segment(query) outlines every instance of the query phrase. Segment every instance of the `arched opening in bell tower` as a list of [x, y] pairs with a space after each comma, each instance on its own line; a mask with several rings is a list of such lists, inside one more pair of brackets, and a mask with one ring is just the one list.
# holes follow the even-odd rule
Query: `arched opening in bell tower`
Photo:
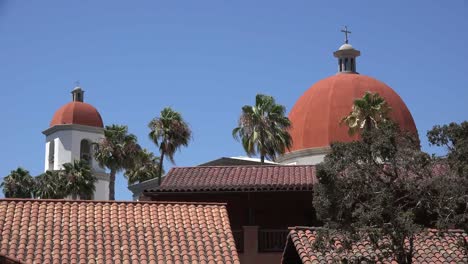
[[55, 151], [55, 147], [54, 140], [52, 140], [49, 142], [48, 159], [48, 168], [49, 170], [53, 170], [54, 169]]
[[91, 165], [92, 158], [91, 154], [91, 144], [89, 140], [85, 139], [82, 139], [80, 145], [80, 159], [84, 161], [89, 165]]

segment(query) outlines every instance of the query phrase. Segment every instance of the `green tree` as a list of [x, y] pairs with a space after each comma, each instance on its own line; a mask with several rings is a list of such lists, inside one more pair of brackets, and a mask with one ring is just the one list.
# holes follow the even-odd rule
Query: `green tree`
[[358, 98], [354, 100], [353, 106], [351, 111], [348, 116], [344, 117], [341, 122], [345, 124], [349, 127], [348, 134], [353, 135], [364, 130], [370, 130], [373, 128], [377, 128], [380, 123], [388, 119], [388, 115], [391, 109], [388, 105], [386, 101], [377, 93], [366, 92], [362, 98]]
[[331, 145], [331, 153], [326, 156], [324, 162], [317, 166], [317, 176], [319, 183], [314, 187], [313, 202], [318, 218], [331, 230], [337, 230], [349, 240], [364, 239], [371, 241], [373, 247], [389, 254], [400, 263], [411, 263], [414, 249], [413, 244], [414, 236], [426, 227], [444, 228], [449, 227], [462, 227], [468, 218], [466, 207], [468, 203], [466, 185], [462, 178], [447, 177], [451, 172], [442, 168], [427, 154], [420, 150], [419, 142], [415, 135], [402, 133], [392, 122], [385, 122], [369, 130], [363, 130], [361, 136], [362, 140], [348, 143], [336, 143]]
[[62, 165], [64, 169], [59, 172], [59, 176], [64, 178], [65, 184], [65, 190], [66, 196], [71, 195], [73, 199], [85, 198], [90, 199], [95, 191], [95, 183], [97, 182], [97, 178], [92, 174], [91, 169], [86, 161], [81, 160], [77, 161], [77, 160], [72, 163], [66, 163]]
[[441, 157], [434, 157], [434, 171], [437, 173], [425, 187], [425, 193], [430, 202], [426, 206], [431, 218], [437, 219], [436, 225], [447, 228], [457, 226], [468, 232], [468, 132], [468, 122], [464, 121], [459, 124], [455, 123], [451, 123], [443, 126], [437, 125], [432, 128], [427, 134], [430, 144], [441, 147], [445, 147], [447, 152], [445, 156]]
[[275, 161], [278, 154], [284, 154], [285, 150], [290, 148], [292, 144], [292, 140], [288, 130], [291, 126], [291, 122], [285, 114], [286, 110], [284, 106], [277, 104], [272, 96], [257, 94], [254, 106], [245, 105], [242, 109], [242, 112], [238, 122], [238, 126], [232, 130], [232, 134], [235, 139], [241, 141], [244, 149], [248, 156], [260, 155], [261, 163], [264, 163], [265, 157]]
[[447, 151], [447, 156], [443, 158], [451, 166], [452, 170], [456, 171], [460, 176], [468, 177], [468, 122], [465, 121], [459, 124], [455, 123], [451, 123], [447, 125], [440, 126], [438, 125], [433, 127], [427, 134], [430, 144], [435, 145], [441, 147], [445, 147]]
[[109, 200], [115, 200], [115, 182], [116, 174], [120, 171], [133, 168], [135, 162], [134, 157], [141, 151], [141, 147], [138, 145], [136, 136], [128, 133], [128, 129], [127, 126], [117, 125], [114, 124], [105, 128], [104, 132], [105, 138], [96, 145], [95, 158], [101, 167], [107, 167], [110, 171], [109, 194]]
[[3, 189], [4, 194], [6, 198], [31, 198], [33, 194], [35, 182], [34, 184], [34, 178], [30, 175], [29, 171], [28, 171], [20, 167], [15, 170], [11, 171], [10, 174], [5, 177], [3, 181], [0, 185]]
[[145, 149], [139, 153], [136, 158], [136, 165], [132, 168], [125, 171], [125, 176], [128, 180], [128, 184], [130, 185], [138, 182], [142, 182], [148, 180], [158, 177], [165, 172], [160, 173], [160, 158], [156, 156], [152, 153]]
[[59, 171], [48, 170], [44, 173], [36, 177], [35, 178], [35, 187], [34, 194], [35, 198], [44, 199], [64, 199], [67, 195], [66, 183], [65, 178], [60, 175]]
[[[159, 149], [160, 155], [159, 171], [162, 172], [164, 159], [167, 156], [172, 163], [175, 163], [174, 156], [176, 151], [183, 146], [187, 146], [192, 137], [192, 133], [187, 123], [185, 122], [180, 113], [175, 111], [168, 106], [161, 111], [160, 116], [153, 119], [148, 125], [150, 129], [149, 137]], [[160, 186], [162, 175], [158, 174], [158, 183]]]

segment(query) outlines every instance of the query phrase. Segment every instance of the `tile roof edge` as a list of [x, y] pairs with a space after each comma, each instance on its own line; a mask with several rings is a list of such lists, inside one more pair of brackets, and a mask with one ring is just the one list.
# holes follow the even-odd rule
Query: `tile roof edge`
[[48, 203], [46, 202], [53, 203], [67, 203], [65, 202], [74, 203], [94, 203], [92, 204], [101, 203], [106, 203], [127, 204], [172, 204], [195, 205], [211, 205], [226, 206], [228, 203], [214, 202], [190, 202], [168, 201], [121, 201], [99, 200], [77, 200], [55, 199], [43, 199], [21, 198], [0, 198], [0, 202], [4, 201], [9, 202], [41, 202]]
[[[291, 226], [293, 227], [288, 227], [288, 230], [292, 231], [299, 230], [311, 230], [311, 231], [315, 230], [319, 230], [328, 229], [324, 227], [306, 226]], [[427, 229], [423, 229], [423, 230], [431, 232], [437, 232], [442, 231], [440, 232], [459, 233], [464, 233], [466, 232], [462, 229], [443, 229], [425, 228]]]
[[170, 174], [171, 171], [178, 169], [184, 169], [197, 168], [201, 169], [206, 168], [237, 168], [250, 167], [248, 168], [257, 167], [255, 168], [270, 167], [278, 168], [287, 167], [310, 167], [315, 169], [316, 165], [292, 165], [270, 164], [266, 164], [264, 165], [219, 165], [199, 166], [193, 166], [175, 167], [171, 168], [169, 172], [166, 175]]
[[[142, 192], [149, 195], [152, 194], [173, 194], [177, 193], [178, 194], [211, 193], [243, 193], [250, 192], [254, 193], [267, 192], [309, 192], [313, 191], [313, 188], [308, 188], [296, 189], [292, 188], [284, 189], [280, 188], [274, 189], [275, 188], [269, 189], [249, 189], [233, 188], [236, 190], [226, 189], [212, 190], [198, 189], [195, 190], [191, 189], [185, 189], [178, 188], [180, 189], [174, 189], [169, 188], [165, 189], [146, 189]], [[250, 188], [256, 188], [255, 187], [247, 187]]]
[[290, 231], [297, 230], [314, 230], [327, 229], [323, 227], [307, 226], [291, 226], [293, 227], [288, 227], [288, 230], [292, 230]]

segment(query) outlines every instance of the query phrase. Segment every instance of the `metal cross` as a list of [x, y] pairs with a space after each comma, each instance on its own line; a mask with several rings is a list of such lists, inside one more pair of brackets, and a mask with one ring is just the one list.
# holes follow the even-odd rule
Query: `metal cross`
[[80, 87], [80, 82], [78, 79], [75, 83], [75, 87]]
[[345, 33], [345, 43], [348, 44], [348, 34], [352, 33], [350, 32], [352, 31], [348, 31], [347, 26], [344, 26], [344, 31], [342, 28], [341, 32]]

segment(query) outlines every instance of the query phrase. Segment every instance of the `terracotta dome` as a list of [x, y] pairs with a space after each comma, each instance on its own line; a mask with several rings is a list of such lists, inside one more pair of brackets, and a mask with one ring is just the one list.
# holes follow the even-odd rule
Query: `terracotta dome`
[[393, 121], [397, 122], [402, 130], [413, 132], [417, 132], [413, 118], [407, 107], [403, 101], [395, 91], [385, 84], [373, 78], [367, 76], [356, 74], [348, 74], [342, 73], [324, 79], [316, 83], [303, 94], [296, 103], [290, 112], [289, 117], [292, 123], [292, 128], [290, 132], [293, 140], [293, 145], [290, 152], [305, 149], [327, 147], [333, 142], [349, 142], [356, 138], [348, 135], [348, 128], [344, 125], [340, 125], [341, 119], [351, 111], [354, 99], [362, 97], [366, 91], [376, 92], [385, 99], [391, 108], [390, 116]]
[[72, 124], [76, 124], [97, 127], [103, 127], [103, 122], [101, 116], [95, 107], [89, 104], [82, 102], [77, 101], [73, 101], [63, 106], [56, 111], [50, 123], [50, 127], [57, 125]]

